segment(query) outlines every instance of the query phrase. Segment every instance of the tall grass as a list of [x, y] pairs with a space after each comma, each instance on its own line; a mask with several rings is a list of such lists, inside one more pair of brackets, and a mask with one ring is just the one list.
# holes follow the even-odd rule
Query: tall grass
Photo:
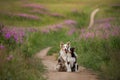
[[120, 65], [119, 66], [120, 61], [118, 57], [120, 57], [120, 53], [119, 55], [120, 49], [120, 38], [116, 37], [112, 37], [106, 40], [96, 39], [92, 40], [94, 39], [90, 40], [82, 40], [80, 41], [78, 46], [79, 46], [78, 54], [79, 56], [78, 60], [80, 64], [85, 66], [89, 68], [91, 68], [98, 71], [102, 71], [103, 76], [107, 79], [110, 80], [108, 79], [113, 80], [119, 80], [120, 78], [118, 75], [120, 73], [119, 69]]
[[[7, 53], [5, 49], [4, 53], [2, 49], [2, 53], [0, 50], [0, 64], [1, 62], [0, 69], [0, 80], [39, 80], [37, 79], [42, 80], [44, 80], [43, 75], [42, 77], [42, 73], [44, 72], [43, 66], [40, 60], [39, 59], [29, 58], [25, 58], [19, 50], [17, 51], [12, 51], [8, 53], [8, 51]], [[10, 59], [11, 54], [12, 56]]]
[[66, 30], [61, 30], [57, 32], [53, 32], [47, 33], [36, 32], [32, 34], [27, 38], [26, 42], [23, 47], [23, 51], [26, 52], [26, 55], [31, 56], [35, 53], [39, 51], [44, 48], [48, 47], [52, 47], [53, 48], [52, 51], [53, 49], [52, 53], [53, 52], [57, 50], [58, 52], [59, 48], [59, 46], [58, 48], [60, 41], [65, 41], [65, 42], [69, 41], [73, 41], [75, 38], [75, 37], [74, 35], [71, 39], [71, 36], [68, 36], [67, 32], [66, 34]]
[[23, 51], [22, 46], [25, 46], [23, 45], [25, 40], [23, 39], [26, 37], [23, 31], [19, 30], [17, 30], [17, 28], [12, 29], [6, 28], [2, 25], [0, 25], [0, 80], [39, 80], [37, 79], [41, 80], [45, 80], [45, 79], [42, 74], [43, 72], [44, 74], [45, 69], [40, 59], [37, 59], [31, 56], [26, 56]]
[[[45, 33], [43, 37], [43, 33], [39, 32], [32, 34], [28, 41], [26, 42], [31, 46], [26, 46], [28, 47], [28, 53], [26, 53], [30, 56], [34, 54], [36, 52], [46, 47], [50, 46], [53, 48], [49, 51], [48, 55], [52, 55], [53, 53], [58, 54], [59, 52], [59, 45], [60, 41], [67, 42], [67, 41], [71, 41], [71, 45], [76, 48], [76, 51], [78, 55], [78, 63], [83, 66], [93, 69], [93, 70], [101, 72], [102, 75], [101, 75], [104, 79], [113, 80], [118, 80], [120, 79], [119, 74], [120, 73], [119, 69], [120, 65], [119, 66], [120, 60], [119, 61], [120, 54], [119, 56], [120, 48], [120, 38], [117, 36], [110, 37], [106, 39], [102, 38], [95, 37], [95, 38], [82, 39], [82, 38], [80, 39], [76, 36], [78, 36], [78, 33], [73, 34], [70, 36], [69, 37], [66, 33], [66, 30], [62, 30], [58, 32], [53, 32], [46, 34]], [[29, 48], [30, 48], [32, 49], [29, 50]], [[24, 47], [26, 47], [25, 45]]]
[[[14, 40], [15, 36], [13, 36], [9, 39], [4, 38], [1, 34], [1, 30], [0, 33], [0, 80], [44, 80], [43, 76], [41, 75], [43, 74], [45, 70], [43, 64], [42, 66], [41, 60], [33, 58], [34, 54], [42, 49], [50, 46], [53, 48], [49, 51], [48, 55], [52, 55], [54, 53], [58, 54], [59, 52], [59, 44], [62, 40], [65, 44], [65, 42], [70, 41], [72, 46], [76, 48], [75, 49], [78, 55], [78, 63], [83, 66], [93, 69], [93, 70], [101, 72], [101, 76], [105, 79], [110, 80], [120, 80], [119, 73], [120, 75], [120, 53], [119, 55], [120, 49], [120, 39], [119, 35], [113, 36], [107, 37], [109, 38], [104, 38], [94, 37], [85, 39], [81, 38], [79, 39], [81, 33], [78, 31], [82, 31], [80, 29], [84, 28], [86, 31], [90, 31], [85, 28], [86, 27], [87, 27], [89, 21], [89, 17], [92, 10], [96, 8], [100, 7], [100, 10], [96, 17], [97, 20], [104, 18], [107, 18], [112, 17], [113, 19], [110, 23], [113, 27], [113, 28], [110, 27], [106, 30], [112, 32], [112, 29], [114, 29], [114, 25], [115, 26], [119, 27], [115, 29], [119, 29], [120, 21], [119, 16], [119, 6], [115, 5], [113, 7], [113, 3], [119, 3], [119, 0], [108, 0], [104, 1], [98, 0], [61, 0], [58, 4], [58, 0], [31, 0], [27, 1], [21, 0], [20, 1], [16, 0], [1, 0], [0, 5], [3, 7], [0, 7], [0, 22], [1, 22], [8, 26], [27, 27], [40, 27], [53, 24], [60, 23], [67, 20], [68, 25], [69, 21], [77, 22], [77, 25], [69, 25], [67, 26], [74, 26], [75, 30], [75, 33], [72, 33], [68, 34], [68, 28], [64, 28], [56, 31], [45, 32], [43, 33], [39, 31], [27, 33], [22, 44], [19, 44]], [[41, 9], [35, 8], [40, 6], [42, 5], [46, 9], [41, 12]], [[38, 17], [39, 19], [37, 20], [31, 19], [30, 14], [31, 16], [33, 15]], [[27, 4], [31, 4], [34, 3], [35, 5], [31, 7], [27, 6], [27, 7], [23, 6]], [[15, 15], [19, 13], [24, 14], [24, 13], [29, 15], [23, 16]], [[100, 23], [103, 24], [105, 22], [109, 23], [109, 21], [110, 20]], [[97, 26], [95, 24], [94, 27], [98, 28], [99, 23]], [[106, 26], [107, 25], [103, 25], [103, 27]], [[91, 35], [89, 34], [89, 32], [87, 36]], [[96, 29], [94, 30], [98, 30], [100, 29]], [[83, 34], [85, 34], [84, 31]]]

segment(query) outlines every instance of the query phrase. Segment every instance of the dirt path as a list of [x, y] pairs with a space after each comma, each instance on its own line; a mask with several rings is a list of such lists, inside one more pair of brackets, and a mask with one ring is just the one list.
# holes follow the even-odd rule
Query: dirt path
[[96, 74], [91, 71], [86, 69], [83, 67], [79, 66], [79, 72], [59, 72], [55, 71], [55, 67], [57, 63], [56, 58], [55, 60], [55, 56], [48, 56], [46, 55], [48, 51], [49, 51], [51, 47], [47, 47], [49, 48], [46, 48], [42, 50], [34, 56], [37, 56], [35, 57], [41, 58], [44, 65], [46, 66], [48, 71], [45, 75], [48, 79], [49, 80], [98, 80]]
[[94, 19], [96, 14], [100, 9], [98, 8], [93, 11], [92, 12], [90, 16], [90, 20], [88, 28], [92, 27], [94, 23]]

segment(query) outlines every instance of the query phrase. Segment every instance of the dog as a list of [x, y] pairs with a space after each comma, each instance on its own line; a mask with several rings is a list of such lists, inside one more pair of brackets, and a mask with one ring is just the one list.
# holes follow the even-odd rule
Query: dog
[[70, 48], [71, 59], [70, 63], [71, 65], [71, 71], [74, 72], [78, 72], [78, 68], [77, 59], [77, 55], [75, 51], [75, 48]]
[[66, 71], [65, 72], [68, 70], [67, 69], [65, 65], [65, 62], [62, 57], [59, 57], [58, 59], [57, 68], [56, 66], [57, 71], [62, 72]]
[[[67, 58], [68, 58], [67, 54], [70, 50], [70, 42], [67, 42], [65, 45], [62, 41], [60, 44], [60, 50], [58, 59], [58, 63], [56, 69], [59, 71], [64, 71], [71, 72], [71, 67], [69, 62]], [[65, 69], [60, 69], [63, 68]]]
[[60, 53], [59, 54], [57, 68], [55, 68], [59, 71], [72, 72], [77, 72], [78, 70], [77, 58], [77, 54], [75, 52], [75, 48], [71, 48], [70, 42], [65, 43], [67, 44], [61, 43], [60, 44]]

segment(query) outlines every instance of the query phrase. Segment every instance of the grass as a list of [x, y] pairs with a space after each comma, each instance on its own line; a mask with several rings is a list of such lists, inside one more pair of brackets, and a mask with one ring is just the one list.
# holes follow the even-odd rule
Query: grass
[[[1, 62], [0, 69], [0, 80], [22, 80], [20, 79], [25, 80], [39, 80], [37, 79], [41, 80], [45, 80], [45, 79], [42, 75], [42, 73], [46, 72], [45, 71], [44, 67], [41, 62], [41, 60], [33, 58], [34, 57], [29, 58], [31, 57], [26, 57], [25, 59], [25, 57], [23, 53], [23, 51], [22, 53], [20, 47], [19, 50], [12, 51], [12, 49], [9, 53], [6, 49], [0, 51], [0, 56], [1, 54], [0, 59], [0, 64]], [[11, 55], [14, 57], [9, 58], [10, 56]]]
[[59, 48], [59, 46], [58, 48], [60, 41], [67, 41], [65, 42], [69, 41], [73, 41], [75, 38], [75, 37], [74, 35], [71, 39], [71, 36], [67, 36], [67, 33], [65, 31], [67, 30], [63, 30], [58, 32], [53, 32], [46, 34], [45, 34], [38, 32], [36, 34], [36, 32], [31, 35], [30, 34], [30, 38], [29, 36], [28, 39], [26, 43], [27, 43], [27, 46], [26, 44], [23, 46], [23, 50], [25, 51], [29, 51], [26, 53], [30, 55], [28, 56], [31, 56], [35, 53], [39, 51], [44, 48], [48, 47], [49, 45], [49, 47], [52, 46], [55, 52], [57, 50], [58, 52]]
[[[44, 1], [34, 1], [31, 0], [31, 2], [17, 1], [15, 0], [14, 2], [10, 1], [7, 2], [3, 0], [1, 1], [1, 5], [5, 5], [4, 4], [8, 6], [2, 7], [0, 9], [1, 14], [0, 19], [1, 23], [5, 23], [3, 24], [14, 26], [12, 25], [17, 26], [34, 26], [36, 27], [46, 25], [57, 23], [62, 21], [66, 19], [73, 19], [77, 20], [81, 27], [82, 26], [86, 26], [88, 23], [88, 18], [87, 18], [90, 13], [92, 9], [91, 7], [91, 10], [87, 8], [92, 6], [90, 5], [92, 4], [87, 5], [86, 6], [87, 2], [79, 2], [78, 4], [78, 0], [74, 1], [75, 2], [73, 5], [73, 1], [70, 1], [68, 4], [67, 1], [59, 1], [62, 2], [58, 4], [58, 2], [57, 4], [55, 0], [55, 3], [50, 3], [51, 1], [49, 2], [48, 0], [49, 3], [44, 3]], [[37, 2], [37, 4], [41, 4], [45, 6], [48, 10], [48, 12], [53, 13], [58, 13], [64, 16], [65, 16], [65, 18], [61, 18], [53, 17], [46, 15], [44, 15], [44, 16], [37, 13], [31, 13], [30, 11], [34, 10], [31, 8], [23, 7], [23, 4], [28, 3], [35, 3]], [[36, 15], [40, 17], [40, 20], [36, 21], [32, 20], [32, 21], [28, 19], [27, 20], [22, 18], [15, 17], [11, 15], [8, 15], [8, 13], [16, 14], [17, 13], [26, 13]], [[83, 14], [83, 11], [85, 15], [81, 15], [81, 14], [77, 16], [78, 15], [73, 16], [75, 15], [72, 15], [72, 11], [75, 10], [76, 10], [80, 13], [82, 12]], [[2, 15], [2, 13], [5, 14], [7, 15]], [[9, 3], [10, 5], [7, 4]], [[84, 19], [84, 23], [83, 21]]]
[[[110, 22], [108, 21], [104, 22], [106, 23], [110, 23], [110, 25], [120, 27], [119, 10], [119, 6], [110, 6], [117, 3], [120, 3], [119, 0], [109, 0], [104, 1], [98, 0], [60, 0], [58, 4], [58, 0], [31, 0], [27, 1], [19, 0], [21, 1], [15, 0], [10, 0], [4, 1], [6, 0], [1, 0], [0, 5], [3, 7], [0, 7], [0, 22], [4, 24], [9, 27], [32, 27], [36, 28], [37, 26], [38, 31], [28, 33], [24, 41], [21, 45], [15, 45], [15, 49], [11, 48], [10, 50], [1, 50], [0, 55], [1, 55], [0, 61], [3, 65], [0, 65], [0, 77], [1, 75], [0, 80], [9, 79], [16, 80], [44, 80], [43, 76], [41, 75], [43, 74], [45, 70], [43, 64], [42, 66], [41, 60], [37, 60], [33, 58], [34, 54], [45, 48], [49, 46], [53, 48], [49, 51], [48, 55], [52, 55], [54, 53], [58, 54], [59, 52], [59, 44], [61, 41], [65, 42], [70, 41], [72, 46], [76, 48], [75, 49], [78, 55], [78, 63], [83, 66], [93, 69], [94, 71], [98, 71], [100, 72], [103, 79], [112, 80], [119, 80], [120, 68], [119, 70], [120, 64], [119, 66], [120, 61], [119, 59], [120, 45], [119, 40], [120, 42], [120, 37], [116, 35], [117, 36], [112, 36], [106, 39], [107, 38], [101, 38], [97, 37], [93, 38], [83, 39], [79, 36], [81, 35], [81, 30], [84, 28], [88, 32], [87, 27], [89, 23], [89, 18], [90, 14], [94, 9], [99, 8], [100, 8], [100, 10], [95, 17], [95, 21], [96, 20], [106, 19], [111, 17], [115, 19]], [[71, 26], [77, 29], [75, 33], [72, 33], [72, 35], [68, 35], [68, 33], [67, 33], [71, 27], [70, 25], [66, 25], [70, 27], [68, 28], [63, 28], [57, 31], [50, 31], [50, 33], [43, 33], [39, 31], [39, 28], [43, 28], [46, 26], [62, 23], [66, 20], [75, 20], [77, 23], [77, 25]], [[43, 13], [33, 12], [34, 8], [27, 7], [23, 7], [24, 4], [31, 4], [42, 5], [46, 9], [45, 14]], [[23, 17], [15, 16], [13, 15], [18, 13], [23, 13], [30, 14], [36, 16], [37, 16], [41, 19], [38, 20], [30, 19]], [[15, 57], [10, 61], [6, 61], [5, 59], [10, 55], [8, 54], [11, 54]], [[65, 17], [55, 17], [48, 14], [53, 14], [55, 13], [59, 14], [63, 16]], [[96, 23], [93, 28], [94, 30], [94, 27], [98, 28], [100, 24]], [[36, 10], [41, 11], [41, 8]], [[0, 45], [3, 44], [1, 41]]]
[[[61, 41], [68, 42], [66, 41], [71, 41], [71, 45], [75, 47], [78, 55], [78, 62], [79, 64], [88, 68], [92, 68], [93, 70], [103, 72], [101, 73], [105, 75], [104, 76], [102, 75], [104, 78], [108, 79], [119, 80], [119, 76], [113, 74], [114, 72], [119, 73], [119, 61], [118, 59], [120, 47], [119, 41], [120, 41], [119, 37], [111, 37], [107, 39], [103, 39], [95, 38], [86, 40], [82, 39], [79, 40], [77, 37], [78, 35], [77, 33], [70, 36], [66, 35], [66, 31], [62, 30], [64, 31], [56, 32], [52, 32], [48, 34], [44, 34], [44, 37], [42, 33], [36, 33], [31, 36], [30, 42], [28, 40], [28, 43], [33, 43], [29, 46], [31, 49], [31, 51], [27, 53], [34, 53], [32, 54], [36, 53], [34, 52], [35, 50], [39, 51], [41, 49], [45, 48], [49, 46], [52, 46], [52, 48], [49, 52], [48, 55], [52, 55], [54, 52], [57, 55], [59, 52], [59, 42]], [[43, 37], [41, 39], [41, 35]], [[37, 38], [38, 40], [35, 39]], [[115, 68], [112, 67], [114, 66]]]

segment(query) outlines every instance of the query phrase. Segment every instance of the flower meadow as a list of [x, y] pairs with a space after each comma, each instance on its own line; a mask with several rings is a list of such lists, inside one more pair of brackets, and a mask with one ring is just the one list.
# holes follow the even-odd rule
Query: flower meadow
[[2, 36], [6, 39], [9, 40], [10, 38], [14, 38], [12, 39], [17, 43], [22, 43], [23, 41], [23, 39], [25, 35], [25, 31], [23, 29], [11, 28], [4, 27], [2, 30], [3, 34]]
[[105, 23], [100, 25], [96, 27], [94, 27], [92, 28], [87, 30], [83, 29], [79, 32], [81, 32], [80, 37], [81, 38], [87, 39], [90, 38], [97, 38], [95, 37], [103, 39], [108, 39], [110, 37], [115, 36], [119, 36], [120, 32], [120, 27], [118, 26], [111, 25], [110, 23]]
[[[29, 33], [33, 33], [36, 32], [36, 29], [32, 28], [27, 29], [23, 28], [11, 27], [12, 28], [6, 27], [5, 26], [1, 24], [0, 27], [0, 65], [1, 63], [0, 68], [0, 80], [30, 80], [37, 79], [44, 80], [44, 79], [40, 73], [43, 73], [45, 71], [42, 64], [41, 65], [41, 61], [38, 59], [32, 58], [34, 57], [26, 56], [25, 52], [22, 47], [24, 46], [25, 49], [25, 47], [28, 48], [25, 46], [24, 45], [26, 40], [26, 36], [27, 37]], [[28, 51], [28, 49], [25, 50]], [[38, 75], [33, 75], [36, 74]], [[32, 72], [33, 71], [35, 72]], [[26, 74], [28, 75], [25, 75]]]
[[[58, 2], [57, 0], [6, 0], [1, 0], [0, 5], [1, 5], [0, 10], [0, 80], [46, 80], [43, 76], [46, 69], [44, 65], [42, 64], [41, 60], [34, 57], [35, 53], [37, 53], [41, 50], [48, 47], [52, 47], [48, 53], [48, 55], [52, 55], [54, 54], [56, 55], [59, 51], [59, 44], [61, 41], [66, 42], [70, 41], [72, 46], [75, 47], [75, 50], [78, 55], [78, 62], [80, 66], [83, 66], [96, 72], [100, 78], [100, 79], [105, 80], [120, 80], [120, 57], [120, 23], [119, 14], [120, 12], [119, 7], [120, 7], [118, 3], [119, 0], [106, 0], [103, 2], [100, 0], [62, 0]], [[91, 28], [87, 28], [87, 27], [89, 23], [89, 19], [91, 12], [96, 8], [100, 8], [100, 11], [96, 14], [95, 18], [95, 22], [93, 26]]]
[[19, 13], [14, 15], [15, 16], [28, 19], [34, 20], [38, 20], [41, 19], [37, 16], [29, 14], [23, 13]]
[[43, 10], [47, 10], [43, 5], [39, 4], [35, 4], [31, 3], [33, 4], [24, 4], [23, 7], [33, 8], [34, 10], [34, 8], [37, 9]]
[[73, 20], [66, 20], [60, 23], [46, 26], [42, 28], [40, 28], [40, 32], [42, 33], [49, 34], [50, 32], [54, 32], [61, 31], [63, 29], [68, 29], [69, 30], [67, 34], [70, 35], [74, 33], [75, 31], [76, 33], [76, 29], [73, 27], [78, 24], [77, 23], [77, 22]]

